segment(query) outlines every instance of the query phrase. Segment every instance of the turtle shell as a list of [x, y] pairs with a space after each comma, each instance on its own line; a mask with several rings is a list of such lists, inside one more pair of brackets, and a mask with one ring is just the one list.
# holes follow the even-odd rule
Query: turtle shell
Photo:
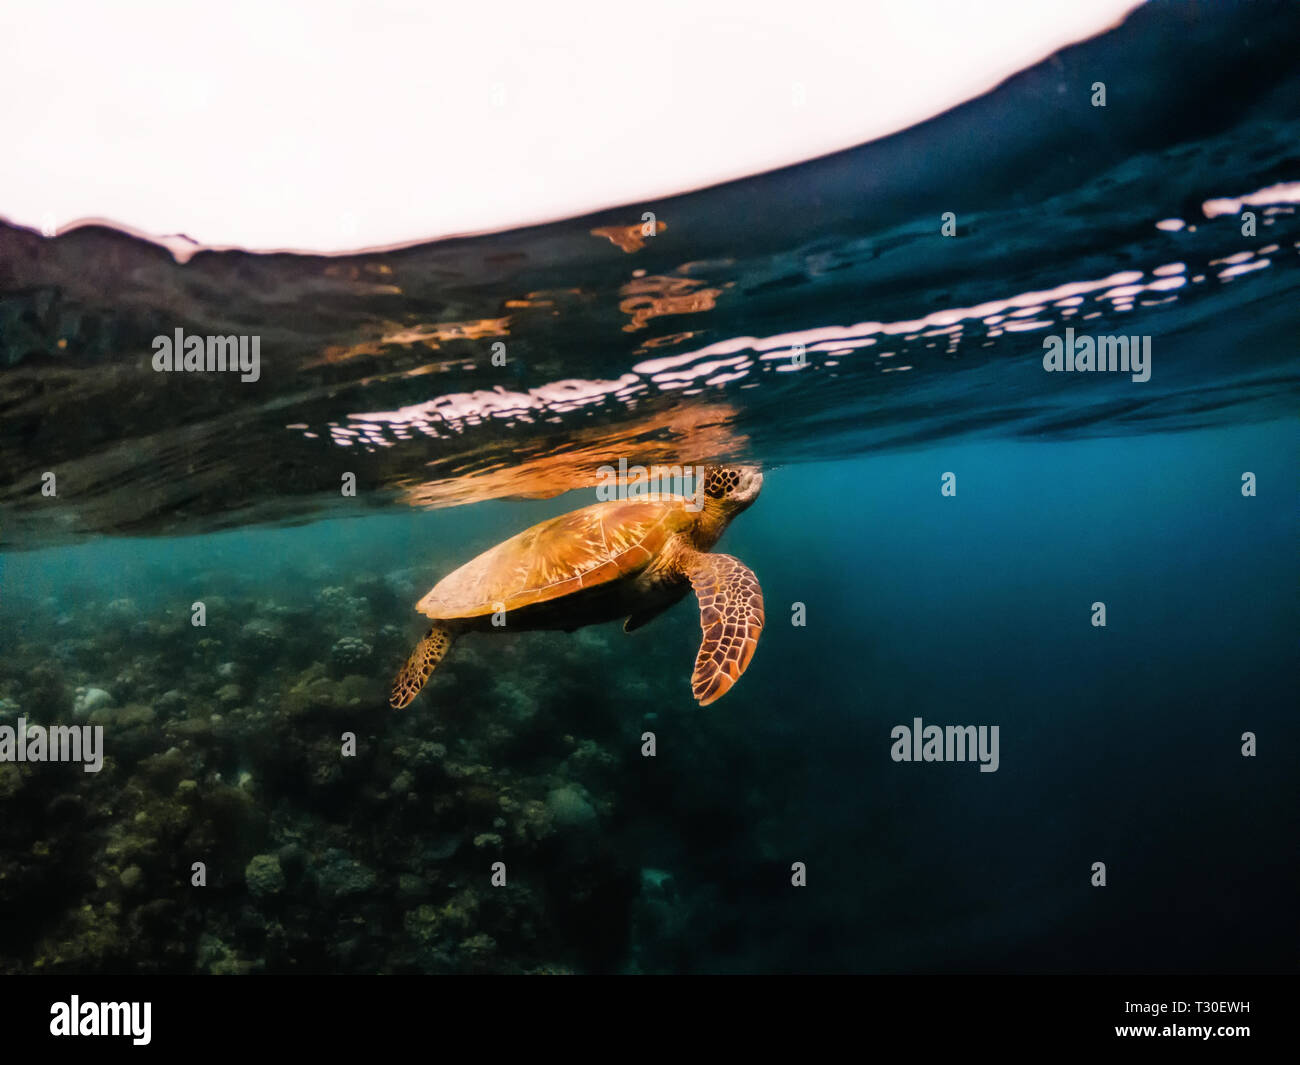
[[433, 619], [479, 618], [503, 607], [508, 611], [544, 602], [636, 574], [655, 557], [673, 534], [693, 524], [694, 518], [681, 497], [662, 494], [630, 500], [597, 503], [538, 524], [484, 552], [445, 577], [416, 604], [417, 611]]

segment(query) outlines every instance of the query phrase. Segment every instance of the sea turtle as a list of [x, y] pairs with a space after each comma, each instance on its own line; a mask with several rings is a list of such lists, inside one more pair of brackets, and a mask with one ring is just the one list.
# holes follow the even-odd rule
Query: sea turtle
[[765, 621], [759, 580], [738, 558], [710, 551], [732, 518], [756, 500], [764, 478], [758, 468], [747, 466], [705, 466], [702, 489], [692, 497], [656, 493], [630, 499], [597, 503], [542, 522], [493, 547], [445, 577], [416, 604], [416, 609], [436, 623], [417, 645], [394, 682], [389, 705], [399, 710], [412, 702], [459, 634], [471, 631], [575, 630], [580, 627], [624, 617], [626, 633], [643, 626], [694, 588], [699, 601], [703, 636], [692, 678], [693, 695], [703, 707], [725, 695], [749, 664]]

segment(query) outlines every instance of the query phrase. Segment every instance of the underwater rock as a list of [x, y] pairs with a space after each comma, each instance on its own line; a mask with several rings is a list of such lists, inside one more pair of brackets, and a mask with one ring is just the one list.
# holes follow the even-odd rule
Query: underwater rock
[[424, 904], [404, 914], [403, 926], [406, 933], [414, 943], [424, 947], [434, 946], [443, 937], [441, 916], [437, 907], [429, 904]]
[[342, 678], [335, 687], [335, 704], [340, 707], [354, 709], [372, 706], [377, 707], [386, 704], [387, 694], [386, 683], [375, 678], [352, 673]]
[[200, 716], [190, 719], [175, 719], [166, 722], [163, 727], [163, 733], [171, 742], [189, 739], [205, 744], [212, 739], [213, 723], [209, 717]]
[[619, 759], [592, 740], [586, 739], [579, 742], [565, 763], [564, 772], [568, 775], [586, 778], [593, 775], [607, 774], [619, 767]]
[[521, 841], [536, 842], [554, 834], [556, 826], [544, 802], [539, 800], [530, 800], [520, 803], [509, 797], [503, 796], [499, 802], [500, 809], [514, 816], [514, 836]]
[[[605, 857], [602, 835], [618, 786], [604, 781], [627, 766], [619, 721], [572, 709], [585, 690], [580, 682], [557, 684], [555, 661], [583, 673], [582, 654], [544, 636], [468, 643], [445, 677], [438, 704], [448, 715], [394, 715], [384, 713], [390, 669], [409, 649], [405, 623], [392, 623], [378, 608], [389, 591], [374, 578], [314, 598], [316, 606], [257, 601], [249, 594], [230, 594], [215, 626], [217, 600], [208, 601], [210, 634], [195, 634], [186, 611], [140, 610], [123, 601], [118, 637], [136, 625], [148, 630], [120, 651], [97, 633], [108, 608], [101, 601], [55, 629], [53, 612], [0, 656], [0, 719], [43, 706], [48, 722], [71, 722], [74, 702], [85, 721], [104, 725], [110, 759], [101, 775], [32, 776], [29, 767], [0, 763], [0, 910], [33, 915], [25, 940], [0, 946], [0, 969], [118, 972], [125, 958], [143, 972], [523, 972], [555, 961], [562, 968], [592, 900], [620, 895], [618, 872]], [[556, 853], [583, 863], [571, 881], [492, 890], [482, 874], [500, 851], [545, 861]], [[43, 811], [41, 847], [6, 853], [5, 818]], [[207, 861], [210, 906], [198, 910], [176, 901], [190, 898], [188, 865], [177, 854]], [[339, 733], [358, 733], [357, 758], [340, 757]], [[57, 637], [66, 643], [68, 666], [50, 655]], [[313, 603], [311, 585], [285, 593]], [[608, 641], [597, 641], [600, 656], [612, 657]], [[626, 707], [635, 723], [647, 706]]]
[[113, 705], [113, 698], [108, 692], [101, 688], [95, 687], [77, 687], [74, 701], [73, 710], [75, 716], [82, 718], [89, 716], [94, 710]]
[[[65, 793], [57, 795], [47, 804], [46, 811], [49, 828], [56, 832], [76, 825], [85, 817], [87, 806], [86, 801], [78, 794]], [[0, 798], [3, 798], [3, 786], [0, 784]]]
[[251, 893], [259, 898], [279, 894], [286, 886], [286, 879], [278, 856], [270, 854], [259, 854], [252, 858], [245, 870], [245, 881]]
[[251, 665], [267, 664], [278, 656], [284, 639], [283, 632], [279, 625], [259, 618], [254, 618], [243, 626], [240, 630], [238, 642], [242, 658]]
[[139, 610], [134, 600], [128, 597], [123, 597], [109, 602], [103, 609], [103, 616], [116, 624], [129, 624], [138, 616]]
[[137, 657], [125, 665], [116, 675], [113, 682], [114, 690], [119, 693], [128, 692], [137, 694], [151, 692], [156, 689], [155, 678], [157, 672], [156, 663], [144, 657]]
[[549, 791], [546, 801], [546, 809], [557, 825], [573, 828], [588, 828], [594, 826], [597, 820], [597, 811], [574, 784]]
[[243, 975], [252, 971], [253, 967], [252, 963], [240, 958], [236, 951], [219, 938], [207, 932], [200, 936], [196, 958], [196, 963], [199, 969], [215, 975]]
[[295, 715], [307, 712], [318, 706], [328, 706], [333, 704], [332, 693], [333, 685], [325, 673], [323, 665], [316, 663], [298, 675], [295, 681], [282, 697], [282, 705], [286, 713]]
[[456, 893], [438, 912], [439, 922], [449, 928], [462, 933], [473, 927], [478, 919], [480, 901], [478, 895], [472, 888], [464, 888]]
[[265, 833], [265, 817], [251, 794], [247, 791], [209, 779], [202, 789], [192, 794], [193, 810], [183, 801], [169, 803], [170, 809], [189, 813], [195, 822], [185, 844], [187, 848], [214, 856], [211, 861], [244, 862], [250, 854], [260, 850]]
[[327, 676], [325, 666], [318, 662], [302, 672], [295, 683], [285, 694], [281, 705], [286, 713], [294, 715], [315, 711], [347, 710], [382, 706], [386, 699], [386, 685], [378, 679], [350, 674], [336, 681]]
[[120, 906], [114, 902], [109, 902], [98, 908], [88, 904], [69, 910], [52, 934], [43, 939], [35, 953], [34, 968], [40, 971], [80, 973], [102, 969], [105, 964], [126, 952], [127, 944], [122, 936]]
[[296, 883], [304, 873], [307, 863], [307, 855], [305, 850], [299, 843], [291, 842], [280, 847], [277, 856], [282, 871], [288, 883]]
[[528, 679], [513, 675], [505, 677], [499, 677], [493, 685], [491, 699], [495, 714], [500, 715], [500, 724], [508, 734], [527, 725], [540, 709], [540, 702], [535, 695], [540, 685], [525, 686]]
[[680, 957], [692, 941], [699, 937], [700, 922], [710, 920], [710, 915], [717, 912], [719, 902], [714, 894], [706, 893], [688, 902], [679, 889], [675, 877], [665, 870], [646, 867], [640, 871], [640, 891], [632, 903], [630, 915], [630, 941], [624, 971], [629, 973], [670, 971], [681, 968]]
[[338, 677], [351, 673], [356, 673], [365, 667], [373, 659], [373, 647], [356, 637], [344, 637], [335, 642], [331, 649], [331, 661]]
[[170, 689], [156, 699], [154, 705], [157, 710], [166, 714], [173, 714], [183, 709], [186, 702], [186, 697], [180, 690]]
[[59, 664], [61, 671], [68, 672], [74, 669], [85, 667], [87, 663], [98, 660], [97, 649], [90, 640], [79, 639], [64, 639], [53, 643], [50, 656]]
[[403, 873], [398, 876], [397, 896], [399, 901], [417, 901], [428, 896], [429, 892], [429, 886], [423, 878], [411, 873]]
[[333, 849], [326, 851], [323, 861], [316, 867], [317, 880], [322, 896], [329, 900], [336, 900], [364, 894], [373, 890], [378, 882], [375, 873], [342, 850]]
[[319, 619], [329, 626], [333, 625], [336, 632], [344, 632], [364, 628], [370, 613], [370, 605], [367, 599], [350, 594], [344, 587], [334, 586], [323, 589], [315, 596], [322, 612]]
[[[93, 725], [110, 725], [119, 730], [123, 730], [151, 725], [155, 719], [155, 712], [152, 707], [141, 704], [131, 703], [122, 707], [104, 706], [90, 714], [88, 720]], [[120, 732], [116, 738], [121, 739]]]
[[399, 746], [394, 749], [394, 756], [400, 759], [413, 768], [420, 770], [427, 770], [441, 765], [446, 757], [447, 751], [444, 744], [431, 741], [423, 740], [413, 743]]
[[396, 617], [403, 608], [409, 609], [410, 604], [419, 597], [419, 591], [412, 596], [397, 595], [387, 582], [378, 574], [361, 574], [354, 583], [354, 591], [367, 605], [372, 612], [382, 616]]
[[226, 684], [219, 688], [215, 694], [218, 702], [223, 708], [229, 709], [238, 705], [242, 700], [242, 691], [238, 684]]
[[15, 797], [24, 785], [27, 767], [23, 764], [5, 761], [0, 763], [0, 801], [8, 801]]
[[182, 779], [190, 775], [192, 761], [177, 747], [172, 747], [164, 751], [142, 759], [138, 767], [138, 772], [141, 777], [151, 783], [161, 792], [169, 793], [175, 790]]
[[477, 969], [487, 964], [497, 949], [497, 945], [494, 939], [486, 933], [479, 933], [463, 941], [460, 945], [459, 951], [463, 959], [473, 968]]
[[677, 887], [672, 873], [663, 870], [651, 868], [642, 868], [641, 873], [641, 891], [642, 897], [648, 900], [667, 902], [671, 903], [677, 900]]
[[401, 602], [413, 602], [418, 598], [428, 581], [423, 581], [422, 574], [412, 567], [406, 567], [389, 571], [382, 578], [384, 585], [389, 592]]
[[445, 833], [431, 838], [420, 853], [421, 858], [424, 863], [438, 863], [453, 857], [461, 845], [462, 839], [460, 835], [453, 833]]

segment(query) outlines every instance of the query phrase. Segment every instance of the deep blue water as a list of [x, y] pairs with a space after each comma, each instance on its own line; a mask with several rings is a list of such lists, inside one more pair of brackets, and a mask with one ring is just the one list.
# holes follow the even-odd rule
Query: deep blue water
[[[0, 971], [994, 971], [1183, 972], [1294, 971], [1297, 945], [1296, 675], [1300, 604], [1298, 101], [1295, 7], [1154, 4], [1108, 35], [1069, 50], [933, 122], [843, 154], [653, 205], [669, 227], [629, 253], [592, 230], [636, 222], [641, 206], [525, 231], [340, 259], [202, 253], [188, 263], [98, 227], [50, 239], [0, 226], [0, 722], [103, 723], [106, 769], [0, 765]], [[691, 596], [644, 629], [466, 636], [408, 711], [386, 708], [387, 683], [424, 627], [411, 606], [442, 575], [526, 526], [592, 501], [597, 465], [619, 461], [750, 461], [765, 466], [764, 492], [719, 544], [754, 569], [764, 589], [768, 621], [751, 667], [727, 697], [703, 710], [689, 696], [699, 614]], [[262, 334], [266, 361], [259, 384], [150, 372], [148, 338], [176, 327]], [[1065, 332], [1150, 337], [1152, 378], [1043, 372], [1043, 339]], [[999, 727], [999, 766], [893, 761], [891, 729], [922, 723]], [[1086, 103], [1099, 76], [1113, 89], [1105, 111]], [[103, 689], [108, 705], [84, 711], [85, 688]], [[40, 495], [44, 472], [58, 473], [58, 497]], [[509, 868], [508, 887], [488, 883], [496, 860]], [[945, 210], [959, 219], [956, 239], [938, 231]]]
[[[580, 698], [610, 708], [619, 742], [635, 753], [643, 720], [617, 708], [628, 683], [647, 684], [657, 710], [658, 762], [613, 784], [620, 806], [609, 841], [629, 864], [671, 872], [685, 925], [642, 947], [650, 964], [694, 970], [944, 970], [1171, 971], [1288, 970], [1293, 956], [1296, 814], [1294, 780], [1297, 599], [1296, 424], [1272, 422], [1212, 431], [1047, 444], [993, 442], [779, 468], [770, 473], [760, 502], [735, 523], [721, 546], [750, 563], [764, 585], [769, 622], [753, 665], [734, 692], [706, 711], [692, 705], [686, 681], [698, 630], [689, 601], [640, 634], [596, 630], [616, 651], [580, 688]], [[447, 544], [485, 545], [578, 499], [516, 503], [164, 541], [119, 540], [7, 558], [5, 583], [65, 604], [133, 596], [159, 610], [198, 574], [292, 600], [304, 564], [339, 573], [436, 554]], [[892, 762], [890, 729], [918, 717], [928, 724], [999, 725], [1000, 767], [989, 774], [972, 764]], [[410, 713], [417, 726], [438, 720], [444, 700], [436, 679]], [[463, 692], [479, 715], [495, 713], [491, 694]], [[807, 863], [809, 887], [788, 886], [792, 861]], [[1260, 495], [1241, 496], [1240, 473], [1255, 472]], [[1108, 886], [1090, 887], [1092, 862], [1106, 862]], [[1244, 731], [1258, 735], [1258, 757], [1241, 757]], [[940, 496], [940, 476], [956, 472], [957, 496]], [[1106, 602], [1106, 628], [1091, 625], [1093, 601]], [[806, 604], [806, 627], [790, 625], [792, 603]], [[544, 655], [549, 636], [515, 637]], [[579, 722], [589, 710], [558, 709], [559, 721]], [[541, 875], [565, 878], [562, 862]]]

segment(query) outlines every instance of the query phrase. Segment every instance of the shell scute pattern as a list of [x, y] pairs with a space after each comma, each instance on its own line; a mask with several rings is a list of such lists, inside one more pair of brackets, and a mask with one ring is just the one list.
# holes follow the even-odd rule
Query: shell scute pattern
[[417, 605], [418, 611], [434, 619], [470, 618], [489, 614], [501, 607], [511, 610], [561, 597], [636, 573], [654, 558], [672, 533], [688, 524], [691, 517], [680, 498], [665, 497], [652, 501], [634, 500], [599, 503], [535, 525], [474, 558], [439, 582]]

